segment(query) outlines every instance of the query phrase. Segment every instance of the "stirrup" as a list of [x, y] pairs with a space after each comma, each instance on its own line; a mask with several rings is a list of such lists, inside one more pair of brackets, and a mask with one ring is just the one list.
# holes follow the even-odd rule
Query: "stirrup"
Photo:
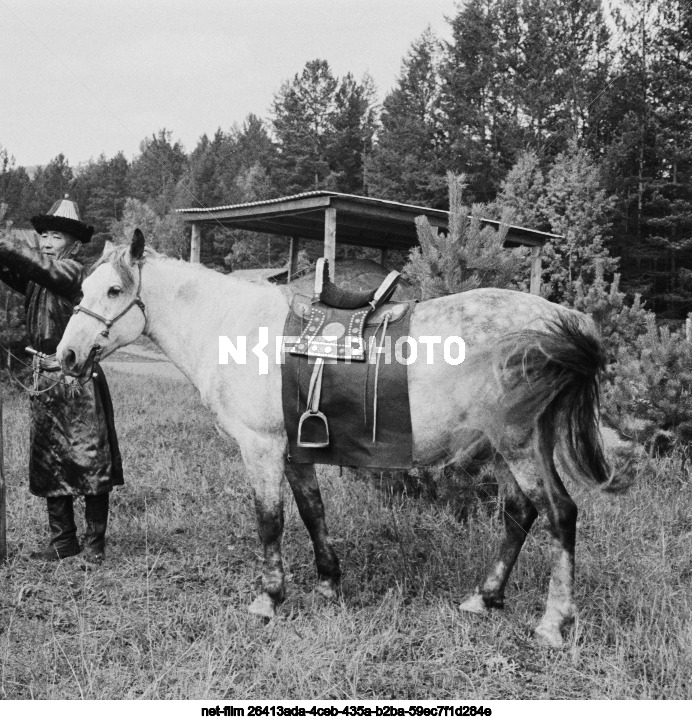
[[327, 418], [322, 412], [308, 410], [302, 414], [298, 424], [297, 439], [297, 446], [305, 448], [323, 448], [329, 446], [329, 434]]
[[324, 358], [316, 358], [314, 369], [310, 381], [307, 400], [307, 409], [300, 417], [297, 434], [297, 446], [307, 448], [323, 448], [329, 446], [329, 432], [327, 418], [319, 409], [319, 405], [321, 393]]

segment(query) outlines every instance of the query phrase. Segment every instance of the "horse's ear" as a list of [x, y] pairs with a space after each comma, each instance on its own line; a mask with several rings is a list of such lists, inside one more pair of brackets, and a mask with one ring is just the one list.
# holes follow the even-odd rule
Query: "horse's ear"
[[138, 227], [134, 232], [130, 247], [130, 254], [133, 261], [138, 261], [143, 258], [145, 243], [144, 235]]

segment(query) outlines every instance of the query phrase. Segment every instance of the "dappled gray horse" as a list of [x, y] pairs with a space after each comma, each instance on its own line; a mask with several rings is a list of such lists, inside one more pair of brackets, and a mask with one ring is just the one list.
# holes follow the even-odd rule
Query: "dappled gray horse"
[[[408, 377], [414, 456], [424, 466], [464, 458], [481, 444], [490, 443], [497, 453], [498, 480], [504, 488], [504, 536], [496, 558], [483, 584], [460, 605], [464, 611], [483, 613], [503, 605], [505, 587], [524, 540], [539, 513], [546, 519], [556, 545], [545, 613], [535, 631], [540, 642], [561, 646], [563, 625], [574, 617], [573, 584], [577, 508], [563, 484], [563, 478], [611, 489], [613, 485], [605, 460], [598, 428], [598, 376], [605, 362], [591, 319], [533, 295], [506, 290], [482, 289], [418, 303], [411, 318], [410, 336], [464, 337], [467, 359], [457, 366], [444, 362], [441, 345], [435, 346], [432, 364], [422, 353], [410, 366]], [[76, 376], [88, 371], [93, 356], [104, 357], [144, 334], [153, 340], [198, 389], [204, 402], [215, 415], [219, 432], [237, 441], [254, 492], [259, 536], [264, 548], [262, 589], [249, 611], [272, 618], [285, 593], [281, 548], [283, 525], [282, 479], [287, 479], [313, 543], [320, 592], [328, 598], [337, 594], [340, 566], [329, 537], [314, 466], [289, 462], [281, 396], [281, 365], [270, 361], [266, 374], [259, 374], [257, 363], [219, 364], [219, 336], [246, 337], [248, 350], [260, 340], [260, 328], [271, 339], [281, 336], [289, 306], [285, 291], [275, 286], [249, 283], [195, 265], [162, 257], [146, 248], [142, 234], [136, 231], [131, 244], [108, 252], [83, 284], [83, 301], [69, 323], [57, 352], [64, 372]]]

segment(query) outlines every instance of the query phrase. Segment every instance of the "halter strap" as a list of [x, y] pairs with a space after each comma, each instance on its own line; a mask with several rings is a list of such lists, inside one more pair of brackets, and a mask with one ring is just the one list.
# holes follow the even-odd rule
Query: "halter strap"
[[74, 306], [73, 314], [75, 315], [81, 312], [98, 320], [106, 326], [105, 330], [101, 332], [101, 335], [108, 339], [110, 329], [118, 320], [124, 316], [135, 306], [139, 307], [144, 317], [146, 327], [147, 319], [145, 309], [145, 305], [141, 298], [142, 274], [142, 266], [145, 261], [142, 260], [137, 262], [139, 272], [138, 285], [135, 297], [120, 313], [113, 318], [109, 319], [81, 305]]

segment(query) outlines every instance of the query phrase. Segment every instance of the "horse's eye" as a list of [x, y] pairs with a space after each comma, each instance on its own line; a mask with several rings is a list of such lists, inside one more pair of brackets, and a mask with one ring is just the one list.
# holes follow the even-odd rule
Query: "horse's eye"
[[111, 298], [115, 298], [119, 296], [122, 290], [121, 288], [117, 286], [112, 286], [108, 291], [108, 296]]

